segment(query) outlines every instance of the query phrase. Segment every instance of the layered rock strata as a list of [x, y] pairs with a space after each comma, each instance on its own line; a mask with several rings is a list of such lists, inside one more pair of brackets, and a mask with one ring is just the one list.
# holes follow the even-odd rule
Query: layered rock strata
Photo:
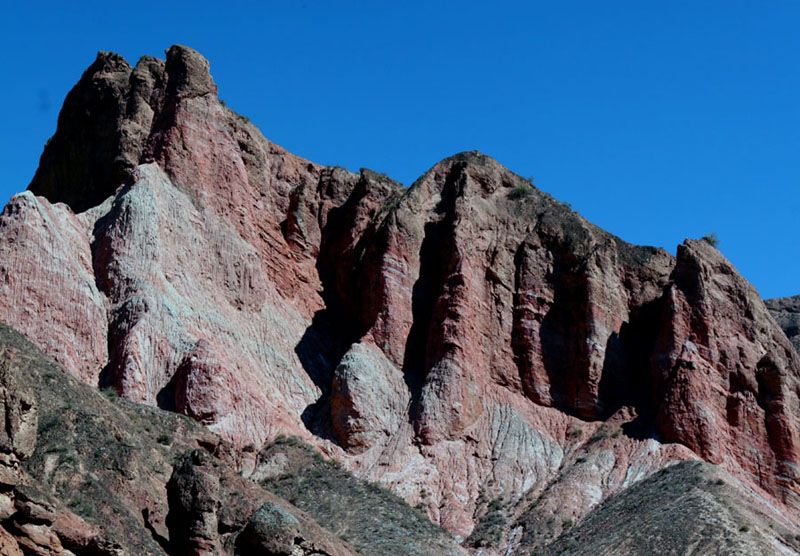
[[701, 458], [720, 465], [791, 516], [799, 509], [800, 359], [751, 286], [714, 247], [688, 239], [674, 257], [662, 249], [632, 246], [600, 229], [484, 154], [463, 153], [439, 162], [408, 189], [368, 169], [357, 174], [308, 162], [267, 141], [250, 122], [220, 104], [206, 60], [189, 48], [174, 45], [164, 61], [144, 57], [133, 69], [117, 55], [101, 53], [68, 97], [29, 191], [13, 198], [0, 217], [0, 318], [5, 318], [86, 383], [110, 385], [125, 398], [186, 413], [241, 448], [258, 447], [281, 432], [302, 437], [361, 476], [384, 483], [461, 538], [470, 536], [496, 503], [506, 508], [503, 542], [513, 541], [511, 523], [525, 523], [543, 543], [615, 492], [677, 460]]

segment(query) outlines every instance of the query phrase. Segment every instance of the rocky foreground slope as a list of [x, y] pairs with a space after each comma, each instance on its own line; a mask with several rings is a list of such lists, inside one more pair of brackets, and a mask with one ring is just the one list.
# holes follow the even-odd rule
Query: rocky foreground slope
[[[235, 472], [238, 455], [223, 440], [186, 417], [126, 401], [111, 391], [99, 391], [78, 381], [12, 329], [0, 323], [0, 417], [3, 432], [0, 436], [0, 552], [3, 556], [54, 555], [64, 556], [237, 555], [331, 556], [428, 554], [431, 547], [435, 553], [459, 556], [465, 553], [445, 531], [380, 487], [357, 480], [297, 440], [281, 439], [263, 448], [251, 481]], [[296, 477], [316, 477], [320, 465], [337, 469], [337, 484], [313, 483], [313, 493], [328, 500], [329, 512], [339, 516], [335, 522], [322, 515], [337, 531], [321, 527], [314, 517], [261, 485]], [[384, 518], [378, 523], [348, 518], [352, 500], [339, 484], [347, 482], [351, 490], [370, 493], [371, 511]], [[293, 496], [295, 503], [304, 504], [303, 490]], [[354, 539], [350, 545], [339, 537], [348, 535]]]
[[684, 462], [667, 468], [621, 493], [611, 497], [601, 506], [590, 513], [578, 526], [571, 529], [539, 554], [546, 556], [564, 554], [594, 556], [610, 556], [712, 554], [735, 556], [797, 554], [800, 549], [800, 538], [785, 522], [775, 521], [773, 512], [740, 486], [738, 481], [715, 466], [699, 462]]
[[116, 54], [100, 53], [67, 98], [29, 190], [12, 198], [0, 217], [0, 319], [11, 324], [83, 382], [110, 387], [128, 400], [180, 412], [207, 426], [234, 447], [237, 470], [248, 476], [257, 469], [259, 449], [280, 434], [298, 436], [360, 477], [384, 484], [478, 552], [513, 554], [544, 547], [610, 497], [676, 461], [699, 459], [720, 466], [792, 530], [800, 528], [800, 357], [755, 290], [713, 246], [688, 239], [673, 256], [661, 249], [632, 246], [600, 229], [480, 152], [462, 153], [438, 163], [407, 189], [379, 173], [321, 166], [295, 156], [265, 139], [249, 121], [220, 104], [207, 61], [188, 47], [173, 46], [164, 61], [144, 56], [134, 68]]

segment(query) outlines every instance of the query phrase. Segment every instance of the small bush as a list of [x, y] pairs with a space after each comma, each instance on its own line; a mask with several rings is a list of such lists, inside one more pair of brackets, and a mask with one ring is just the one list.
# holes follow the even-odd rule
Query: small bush
[[80, 495], [77, 495], [70, 500], [69, 505], [75, 512], [84, 517], [92, 517], [96, 511], [94, 504], [88, 499]]
[[158, 436], [157, 441], [158, 443], [167, 446], [165, 445], [170, 445], [172, 442], [172, 437], [167, 434], [162, 434]]
[[498, 546], [502, 538], [503, 531], [507, 524], [506, 516], [503, 511], [503, 498], [498, 498], [491, 501], [488, 506], [486, 512], [479, 520], [470, 536], [466, 541], [468, 545], [476, 547]]
[[716, 233], [712, 232], [712, 233], [702, 236], [701, 240], [704, 241], [713, 247], [717, 248], [719, 244], [719, 240]]
[[568, 432], [568, 436], [572, 438], [579, 438], [583, 433], [582, 429], [578, 428], [573, 428]]
[[289, 446], [301, 448], [308, 448], [308, 446], [300, 439], [294, 436], [287, 436], [283, 434], [279, 434], [274, 440], [270, 446]]
[[508, 198], [514, 200], [521, 199], [529, 195], [533, 190], [531, 186], [527, 184], [522, 184], [512, 189], [508, 194]]
[[119, 397], [118, 393], [112, 388], [105, 388], [101, 390], [102, 394], [109, 400], [113, 402], [118, 401]]
[[605, 425], [600, 425], [595, 434], [590, 438], [590, 442], [596, 442], [604, 439], [608, 437], [609, 435], [608, 431]]

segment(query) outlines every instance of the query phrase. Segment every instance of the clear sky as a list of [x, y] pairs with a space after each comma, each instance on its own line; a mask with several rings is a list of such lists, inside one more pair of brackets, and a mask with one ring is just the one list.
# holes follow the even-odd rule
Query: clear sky
[[671, 251], [685, 238], [717, 232], [721, 249], [765, 297], [800, 294], [800, 219], [800, 1], [648, 1], [446, 2], [347, 2], [292, 0], [253, 2], [35, 2], [0, 0], [0, 59], [3, 75], [0, 91], [0, 203], [28, 186], [45, 142], [54, 131], [61, 101], [99, 50], [116, 50], [133, 63], [143, 54], [161, 56], [172, 43], [186, 44], [205, 54], [226, 104], [256, 122], [268, 138], [315, 162], [382, 171], [407, 185], [440, 159], [459, 151], [476, 149], [490, 155], [571, 206], [592, 221], [630, 242], [662, 246]]

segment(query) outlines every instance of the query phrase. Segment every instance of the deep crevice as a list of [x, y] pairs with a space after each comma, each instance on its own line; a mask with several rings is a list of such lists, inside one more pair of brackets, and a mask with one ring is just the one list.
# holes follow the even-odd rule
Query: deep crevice
[[162, 549], [169, 556], [175, 556], [169, 539], [159, 534], [155, 529], [150, 520], [149, 508], [144, 508], [142, 511], [142, 516], [145, 528], [151, 535], [153, 539]]
[[407, 338], [404, 352], [402, 373], [411, 397], [409, 408], [409, 419], [414, 422], [418, 413], [422, 390], [431, 364], [429, 339], [433, 327], [440, 323], [434, 322], [437, 302], [443, 294], [455, 252], [453, 241], [453, 230], [456, 218], [456, 201], [461, 191], [466, 176], [463, 172], [464, 163], [459, 163], [448, 173], [441, 191], [441, 199], [435, 210], [439, 218], [425, 223], [424, 234], [419, 253], [420, 263], [419, 275], [412, 289], [412, 325]]
[[[348, 225], [356, 206], [366, 195], [362, 179], [350, 192], [345, 203], [328, 211], [325, 225], [320, 231], [321, 238], [316, 267], [322, 287], [321, 296], [325, 307], [315, 313], [311, 323], [296, 346], [295, 351], [305, 371], [321, 392], [320, 397], [313, 403], [306, 407], [301, 416], [303, 423], [312, 433], [335, 442], [328, 419], [329, 403], [334, 371], [351, 345], [363, 336], [363, 327], [358, 318], [357, 292], [347, 290], [337, 278], [338, 270], [342, 265], [347, 268], [351, 277], [355, 272], [355, 260], [353, 252], [347, 256], [339, 251], [336, 240], [341, 238], [341, 233], [351, 229]], [[317, 188], [322, 192], [327, 185], [325, 181], [335, 179], [331, 174], [322, 172]]]
[[90, 245], [90, 251], [92, 262], [92, 270], [96, 287], [103, 297], [106, 305], [106, 326], [107, 360], [98, 377], [98, 388], [105, 389], [112, 387], [114, 382], [112, 357], [116, 343], [116, 332], [113, 322], [111, 308], [114, 304], [110, 294], [110, 286], [107, 282], [103, 268], [109, 264], [110, 253], [106, 252], [109, 248], [103, 244], [104, 234], [115, 218], [115, 204], [112, 204], [108, 211], [95, 221], [93, 228], [92, 241]]

